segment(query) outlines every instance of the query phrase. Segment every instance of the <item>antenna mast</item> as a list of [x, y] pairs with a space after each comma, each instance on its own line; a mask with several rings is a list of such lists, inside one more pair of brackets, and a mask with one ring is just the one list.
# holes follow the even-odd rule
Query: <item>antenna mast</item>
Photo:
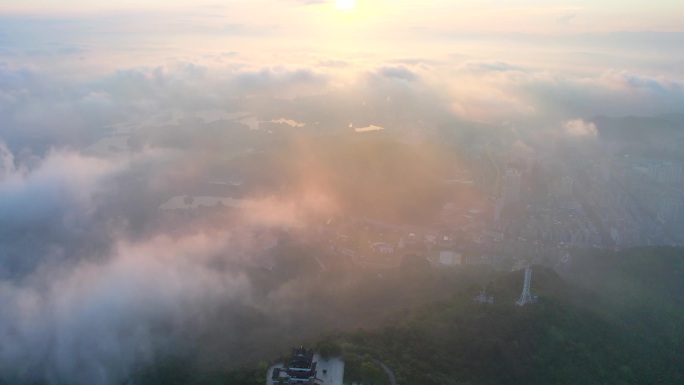
[[525, 270], [525, 277], [523, 289], [519, 300], [515, 302], [519, 306], [523, 306], [527, 304], [532, 304], [532, 298], [530, 292], [530, 285], [531, 281], [532, 269], [528, 266]]

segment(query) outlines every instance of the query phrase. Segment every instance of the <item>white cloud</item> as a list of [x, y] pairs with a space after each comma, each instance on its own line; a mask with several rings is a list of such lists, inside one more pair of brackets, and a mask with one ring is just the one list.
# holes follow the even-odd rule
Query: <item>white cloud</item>
[[598, 134], [595, 124], [590, 122], [586, 122], [581, 119], [575, 119], [567, 121], [563, 124], [564, 132], [566, 135], [574, 137], [596, 137]]
[[151, 364], [162, 355], [177, 353], [176, 346], [191, 339], [202, 331], [203, 324], [218, 317], [212, 311], [247, 293], [249, 285], [244, 276], [219, 271], [211, 266], [210, 258], [225, 249], [229, 236], [218, 237], [196, 234], [173, 239], [162, 235], [140, 243], [120, 243], [105, 263], [83, 261], [72, 269], [39, 270], [20, 283], [0, 280], [0, 300], [5, 310], [0, 315], [0, 335], [4, 344], [0, 354], [0, 371], [4, 378], [17, 383], [46, 380], [50, 383], [66, 383], [78, 385], [101, 385], [120, 384], [142, 365]]

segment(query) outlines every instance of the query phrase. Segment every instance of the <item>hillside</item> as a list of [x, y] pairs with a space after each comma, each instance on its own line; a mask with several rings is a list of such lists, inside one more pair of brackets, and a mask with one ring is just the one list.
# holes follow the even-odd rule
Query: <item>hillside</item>
[[[514, 304], [522, 288], [523, 271], [479, 273], [479, 280], [495, 298], [494, 304], [480, 304], [473, 301], [483, 286], [476, 284], [452, 288], [454, 295], [435, 297], [434, 302], [416, 311], [405, 310], [390, 318], [385, 327], [336, 333], [320, 339], [318, 346], [335, 346], [352, 368], [377, 358], [393, 369], [398, 383], [403, 385], [460, 384], [478, 385], [557, 384], [680, 384], [684, 381], [683, 285], [684, 261], [682, 250], [677, 248], [644, 248], [619, 252], [591, 250], [576, 252], [572, 262], [560, 269], [561, 275], [546, 267], [533, 265], [532, 294], [538, 296], [538, 303], [520, 308]], [[141, 384], [181, 383], [204, 384], [258, 384], [262, 382], [265, 363], [251, 365], [237, 371], [220, 373], [200, 373], [181, 365], [166, 365], [148, 372]], [[413, 292], [420, 292], [427, 282], [413, 284], [413, 275], [402, 276]], [[278, 360], [279, 348], [263, 360]], [[454, 270], [455, 278], [463, 275]], [[169, 378], [184, 379], [174, 382]]]
[[598, 252], [577, 258], [565, 281], [553, 271], [539, 266], [535, 267], [532, 282], [532, 293], [539, 295], [539, 303], [522, 308], [513, 304], [522, 284], [522, 272], [511, 273], [500, 277], [493, 282], [492, 292], [496, 299], [493, 305], [474, 304], [469, 296], [475, 292], [461, 294], [448, 301], [431, 306], [407, 324], [369, 333], [362, 332], [343, 338], [344, 345], [379, 357], [395, 370], [400, 384], [680, 384], [684, 379], [684, 335], [681, 327], [684, 315], [681, 304], [683, 260], [681, 249], [638, 249], [622, 253]]

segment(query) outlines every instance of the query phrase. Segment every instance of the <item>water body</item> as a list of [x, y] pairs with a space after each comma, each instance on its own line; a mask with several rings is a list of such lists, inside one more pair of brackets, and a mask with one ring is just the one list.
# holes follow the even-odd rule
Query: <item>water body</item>
[[269, 121], [272, 123], [284, 124], [288, 125], [292, 127], [304, 127], [306, 124], [289, 119], [281, 118], [279, 119]]
[[355, 132], [359, 133], [375, 131], [384, 130], [385, 128], [378, 126], [372, 125], [370, 125], [366, 127], [354, 128]]

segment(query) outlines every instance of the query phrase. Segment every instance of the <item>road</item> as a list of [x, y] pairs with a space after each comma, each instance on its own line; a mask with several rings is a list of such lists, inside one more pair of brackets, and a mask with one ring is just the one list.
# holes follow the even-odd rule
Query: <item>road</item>
[[386, 373], [390, 380], [390, 384], [393, 385], [397, 385], [396, 379], [391, 369], [382, 362], [376, 359], [373, 359], [374, 362], [382, 367], [382, 368]]

